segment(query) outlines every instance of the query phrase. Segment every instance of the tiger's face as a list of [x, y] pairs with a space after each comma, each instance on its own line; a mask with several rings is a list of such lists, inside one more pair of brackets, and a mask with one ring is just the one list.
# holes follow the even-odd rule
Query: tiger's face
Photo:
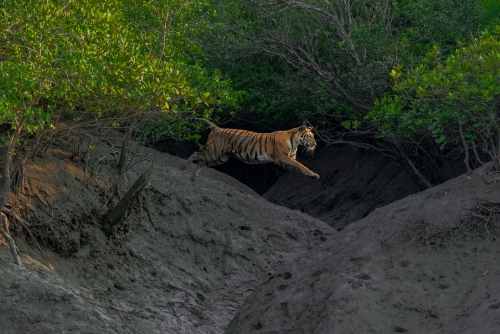
[[298, 140], [299, 144], [305, 146], [308, 152], [311, 152], [315, 150], [316, 146], [316, 142], [314, 138], [314, 134], [312, 132], [312, 128], [303, 125], [299, 127], [299, 133]]

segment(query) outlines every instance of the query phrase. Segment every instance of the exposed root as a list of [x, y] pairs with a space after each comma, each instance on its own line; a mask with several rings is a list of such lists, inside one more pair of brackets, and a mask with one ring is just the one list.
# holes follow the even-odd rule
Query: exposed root
[[29, 224], [19, 217], [12, 211], [4, 207], [2, 214], [3, 215], [4, 215], [3, 211], [4, 212], [10, 215], [15, 218], [17, 222], [19, 222], [28, 233], [30, 236], [35, 245], [42, 255], [43, 257], [43, 253], [41, 248], [35, 237], [31, 231], [29, 227]]
[[17, 253], [17, 249], [14, 241], [12, 237], [10, 236], [9, 231], [9, 221], [7, 217], [4, 213], [0, 213], [0, 220], [1, 218], [0, 227], [0, 233], [7, 241], [9, 245], [15, 263], [19, 266], [21, 266], [21, 262], [20, 261]]
[[11, 186], [15, 195], [18, 196], [23, 193], [23, 191], [25, 188], [27, 184], [25, 176], [25, 167], [24, 162], [19, 165], [18, 165], [14, 171], [11, 176]]

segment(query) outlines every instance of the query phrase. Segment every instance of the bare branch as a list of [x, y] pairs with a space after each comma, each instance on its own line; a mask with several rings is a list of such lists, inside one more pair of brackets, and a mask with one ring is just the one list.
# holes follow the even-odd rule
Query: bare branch
[[17, 252], [17, 248], [13, 239], [10, 235], [9, 232], [9, 222], [7, 217], [4, 213], [0, 213], [0, 220], [1, 218], [0, 227], [0, 235], [1, 235], [6, 239], [8, 243], [15, 263], [19, 266], [21, 266], [21, 262], [20, 261]]

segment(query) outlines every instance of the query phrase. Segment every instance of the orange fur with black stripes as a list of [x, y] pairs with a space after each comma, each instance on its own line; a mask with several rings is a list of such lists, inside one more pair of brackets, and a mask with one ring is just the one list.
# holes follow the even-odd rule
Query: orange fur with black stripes
[[191, 162], [198, 162], [198, 167], [192, 176], [190, 180], [195, 181], [203, 167], [211, 167], [222, 164], [232, 156], [248, 164], [258, 164], [271, 162], [291, 170], [298, 170], [308, 176], [319, 179], [319, 175], [310, 170], [296, 160], [297, 149], [299, 145], [305, 146], [307, 150], [312, 151], [316, 148], [316, 143], [311, 129], [303, 125], [299, 127], [283, 131], [277, 131], [269, 133], [257, 133], [244, 130], [225, 128], [221, 128], [209, 121], [195, 118], [195, 121], [201, 122], [209, 126], [211, 130], [204, 150], [193, 154], [180, 166], [181, 171], [187, 168]]

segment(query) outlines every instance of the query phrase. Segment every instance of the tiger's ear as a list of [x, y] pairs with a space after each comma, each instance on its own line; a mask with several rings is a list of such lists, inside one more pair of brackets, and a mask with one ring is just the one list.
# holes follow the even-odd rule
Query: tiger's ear
[[299, 131], [302, 132], [306, 130], [307, 128], [307, 126], [306, 125], [302, 125], [299, 127]]

